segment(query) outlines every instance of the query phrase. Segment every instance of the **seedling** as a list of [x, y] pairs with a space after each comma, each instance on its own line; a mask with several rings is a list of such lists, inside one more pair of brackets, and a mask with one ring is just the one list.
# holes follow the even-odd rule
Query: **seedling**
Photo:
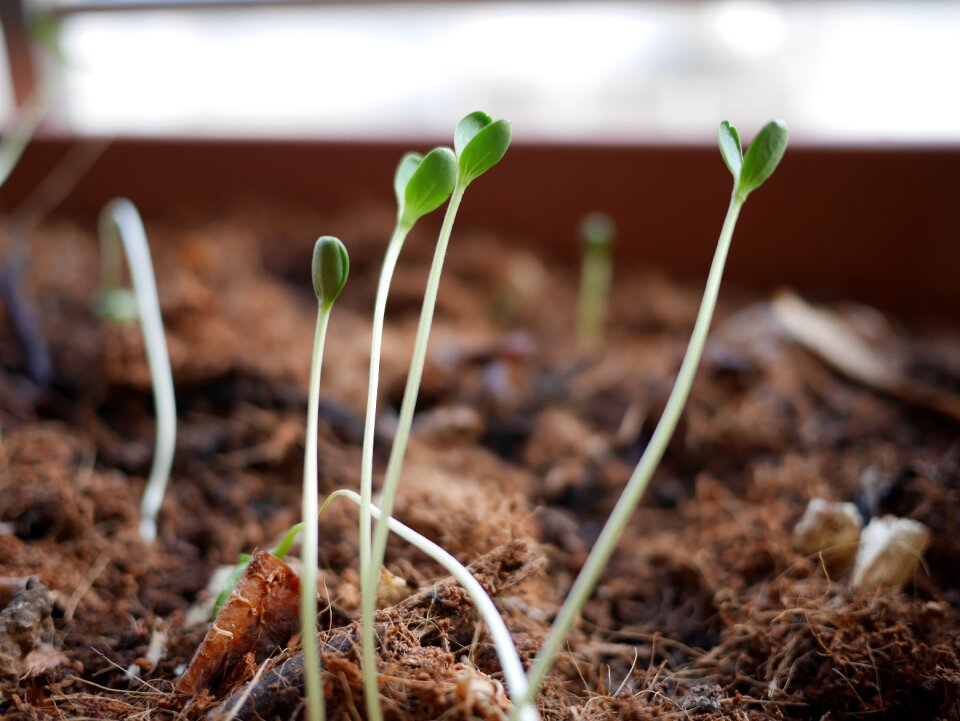
[[132, 283], [137, 314], [139, 318], [152, 382], [156, 419], [156, 437], [153, 461], [141, 502], [140, 536], [145, 543], [154, 542], [157, 531], [157, 519], [170, 475], [176, 439], [176, 410], [173, 380], [148, 242], [142, 220], [135, 206], [128, 200], [120, 198], [107, 203], [100, 216], [99, 231], [102, 254], [119, 259], [121, 246], [126, 257]]
[[[364, 677], [364, 691], [368, 716], [373, 721], [382, 719], [374, 663], [375, 653], [372, 622], [375, 605], [375, 591], [385, 551], [388, 530], [425, 363], [427, 348], [443, 264], [456, 215], [466, 189], [473, 181], [498, 163], [507, 151], [511, 137], [511, 126], [507, 120], [494, 121], [483, 112], [474, 112], [462, 119], [456, 129], [454, 139], [456, 158], [450, 153], [441, 178], [436, 184], [444, 190], [452, 186], [452, 190], [429, 273], [408, 376], [398, 422], [382, 488], [382, 514], [385, 521], [377, 525], [370, 557], [365, 568], [361, 567], [363, 589], [362, 602]], [[364, 438], [372, 437], [372, 430], [368, 427]], [[361, 518], [361, 535], [367, 528]]]
[[373, 630], [373, 621], [376, 599], [376, 580], [368, 584], [371, 553], [371, 515], [374, 442], [382, 336], [387, 297], [399, 254], [407, 236], [417, 220], [445, 203], [456, 184], [457, 162], [451, 149], [439, 147], [424, 156], [413, 152], [404, 155], [395, 171], [394, 186], [398, 209], [395, 226], [386, 251], [376, 293], [372, 335], [366, 412], [361, 460], [359, 543], [361, 590], [361, 614], [364, 685], [368, 716], [375, 721], [382, 718], [379, 700]]
[[584, 347], [592, 346], [603, 336], [610, 290], [612, 271], [611, 247], [616, 237], [616, 224], [607, 214], [594, 212], [585, 216], [580, 225], [580, 232], [583, 243], [583, 257], [578, 307], [577, 335], [580, 342]]
[[331, 236], [323, 236], [316, 241], [312, 261], [312, 279], [318, 307], [309, 385], [302, 500], [302, 520], [303, 526], [300, 616], [308, 717], [312, 721], [322, 721], [325, 711], [319, 653], [316, 643], [317, 628], [318, 520], [317, 440], [319, 408], [319, 389], [323, 353], [330, 314], [334, 303], [342, 291], [349, 273], [349, 256], [340, 240]]
[[732, 194], [689, 345], [665, 409], [650, 441], [572, 587], [530, 669], [527, 700], [534, 698], [562, 647], [572, 626], [595, 587], [598, 580], [663, 455], [675, 429], [691, 388], [702, 354], [715, 307], [723, 270], [738, 215], [747, 197], [773, 173], [783, 156], [787, 143], [787, 126], [781, 121], [775, 120], [762, 127], [744, 157], [736, 129], [725, 120], [719, 127], [719, 145], [721, 154], [734, 179]]

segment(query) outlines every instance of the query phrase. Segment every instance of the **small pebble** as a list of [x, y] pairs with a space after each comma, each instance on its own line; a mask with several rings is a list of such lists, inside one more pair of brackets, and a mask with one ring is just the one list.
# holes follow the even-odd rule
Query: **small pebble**
[[860, 545], [856, 559], [852, 581], [852, 585], [863, 590], [872, 590], [884, 587], [899, 588], [912, 578], [914, 572], [930, 542], [930, 531], [924, 524], [913, 520], [889, 515], [873, 519], [862, 532]]
[[801, 519], [794, 528], [793, 545], [798, 552], [810, 556], [820, 553], [828, 570], [835, 573], [850, 571], [856, 556], [861, 533], [862, 517], [855, 504], [844, 502], [833, 502], [820, 498], [813, 498], [809, 503]]

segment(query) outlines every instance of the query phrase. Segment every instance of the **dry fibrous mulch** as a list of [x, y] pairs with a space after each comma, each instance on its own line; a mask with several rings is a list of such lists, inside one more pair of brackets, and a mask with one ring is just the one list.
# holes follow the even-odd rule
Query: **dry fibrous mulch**
[[[351, 250], [353, 275], [333, 317], [323, 378], [319, 466], [322, 492], [357, 486], [372, 301], [389, 213], [373, 211], [333, 219], [275, 209], [198, 224], [149, 224], [178, 394], [180, 429], [173, 475], [156, 545], [144, 546], [137, 537], [137, 506], [151, 456], [153, 425], [149, 381], [138, 328], [103, 325], [89, 312], [96, 292], [96, 244], [89, 230], [64, 221], [40, 229], [22, 280], [50, 348], [56, 376], [46, 389], [31, 384], [7, 317], [0, 312], [0, 577], [0, 602], [8, 609], [20, 593], [22, 615], [0, 610], [3, 681], [0, 715], [13, 719], [103, 718], [107, 719], [286, 718], [302, 713], [298, 636], [264, 660], [241, 658], [225, 687], [190, 698], [172, 692], [208, 628], [200, 609], [213, 570], [273, 541], [298, 518], [309, 349], [315, 308], [304, 263], [318, 228], [337, 226]], [[688, 408], [653, 483], [545, 687], [539, 704], [543, 719], [960, 719], [960, 575], [960, 455], [955, 424], [843, 378], [778, 330], [768, 300], [727, 288]], [[694, 319], [701, 289], [618, 268], [609, 336], [601, 353], [582, 353], [571, 336], [576, 271], [550, 266], [519, 244], [465, 229], [452, 246], [396, 515], [468, 564], [490, 562], [499, 570], [483, 575], [526, 663], [530, 661], [662, 411]], [[497, 656], [467, 599], [428, 558], [392, 541], [386, 562], [403, 596], [378, 615], [384, 705], [389, 719], [502, 719], [508, 709]], [[791, 548], [791, 530], [811, 497], [857, 502], [866, 515], [892, 513], [924, 522], [933, 535], [924, 563], [905, 589], [859, 592]], [[321, 519], [321, 642], [330, 718], [356, 720], [365, 716], [356, 634], [359, 599], [355, 508], [334, 504]], [[404, 252], [390, 302], [384, 352], [377, 468], [382, 468], [401, 396], [432, 240], [415, 235]], [[960, 336], [951, 328], [924, 334], [898, 325], [925, 379], [956, 389]]]

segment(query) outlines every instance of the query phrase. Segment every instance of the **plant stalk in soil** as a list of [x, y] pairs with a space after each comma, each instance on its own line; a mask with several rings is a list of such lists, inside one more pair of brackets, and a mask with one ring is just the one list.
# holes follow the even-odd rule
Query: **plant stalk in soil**
[[[497, 654], [511, 697], [515, 702], [515, 715], [522, 721], [535, 721], [539, 718], [533, 701], [522, 702], [527, 695], [527, 680], [522, 663], [510, 632], [493, 602], [480, 584], [460, 562], [440, 546], [394, 518], [389, 518], [383, 525], [435, 561], [457, 580], [471, 598], [480, 616], [486, 625]], [[320, 509], [321, 514], [335, 498], [345, 497], [359, 506], [363, 503], [359, 495], [351, 490], [341, 489], [330, 494]], [[371, 504], [369, 508], [373, 517], [382, 523], [384, 515], [381, 509]]]
[[375, 592], [385, 552], [388, 530], [420, 386], [443, 264], [456, 215], [464, 193], [469, 184], [500, 161], [509, 146], [511, 131], [510, 123], [504, 120], [494, 121], [483, 112], [474, 112], [464, 118], [456, 128], [454, 142], [456, 154], [452, 167], [454, 184], [439, 236], [429, 274], [401, 409], [382, 488], [382, 519], [375, 531], [370, 557], [363, 576], [362, 606], [365, 701], [370, 721], [379, 721], [382, 717], [374, 672], [366, 659], [374, 659], [372, 618], [376, 601]]
[[171, 471], [176, 439], [176, 410], [174, 386], [148, 241], [142, 220], [135, 206], [128, 199], [113, 199], [106, 205], [100, 216], [99, 231], [102, 254], [119, 258], [121, 245], [127, 259], [152, 382], [156, 420], [156, 436], [153, 461], [141, 502], [140, 536], [144, 543], [153, 543], [157, 533], [157, 519]]
[[379, 701], [373, 622], [376, 603], [376, 582], [368, 583], [371, 553], [371, 515], [373, 472], [373, 459], [382, 334], [388, 293], [400, 251], [407, 236], [419, 218], [440, 206], [448, 199], [456, 181], [456, 160], [449, 148], [436, 148], [425, 156], [408, 152], [401, 160], [394, 176], [394, 187], [398, 208], [396, 224], [387, 248], [379, 279], [375, 302], [371, 347], [367, 402], [361, 460], [359, 542], [361, 592], [361, 638], [363, 674], [367, 714], [372, 721], [377, 721], [383, 717]]
[[578, 306], [577, 335], [581, 346], [588, 347], [595, 345], [603, 336], [609, 298], [612, 270], [611, 247], [616, 237], [616, 227], [612, 219], [605, 214], [594, 212], [584, 217], [579, 228], [584, 246]]
[[561, 649], [570, 630], [597, 583], [663, 455], [675, 429], [695, 378], [715, 308], [724, 266], [737, 219], [747, 196], [764, 182], [775, 170], [787, 146], [787, 127], [782, 121], [771, 121], [760, 131], [744, 157], [736, 129], [727, 122], [722, 123], [719, 130], [720, 153], [734, 178], [734, 187], [709, 274], [700, 309], [684, 359], [663, 413], [650, 441], [572, 587], [530, 669], [528, 693], [534, 698]]
[[319, 652], [316, 641], [317, 631], [318, 530], [318, 477], [317, 442], [319, 407], [319, 390], [323, 354], [329, 318], [334, 302], [341, 293], [349, 272], [349, 257], [340, 240], [331, 236], [322, 236], [315, 244], [312, 262], [312, 280], [318, 303], [317, 320], [310, 373], [302, 498], [302, 518], [303, 528], [300, 615], [308, 718], [312, 721], [321, 721], [325, 716], [325, 709]]

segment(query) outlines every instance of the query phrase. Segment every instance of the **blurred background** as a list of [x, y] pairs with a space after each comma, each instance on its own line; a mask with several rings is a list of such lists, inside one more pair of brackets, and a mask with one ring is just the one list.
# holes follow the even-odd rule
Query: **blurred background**
[[[915, 144], [948, 144], [960, 141], [960, 41], [960, 2], [777, 2], [758, 0], [615, 2], [247, 2], [212, 0], [2, 0], [7, 71], [0, 73], [0, 123], [10, 118], [17, 96], [26, 97], [30, 75], [43, 78], [56, 102], [45, 127], [68, 133], [129, 136], [272, 137], [343, 139], [442, 137], [460, 115], [477, 107], [513, 120], [518, 138], [584, 142], [712, 142], [717, 118], [735, 118], [748, 135], [771, 116], [789, 118], [794, 139], [818, 144], [891, 142]], [[26, 31], [51, 51], [25, 60], [20, 40]]]

